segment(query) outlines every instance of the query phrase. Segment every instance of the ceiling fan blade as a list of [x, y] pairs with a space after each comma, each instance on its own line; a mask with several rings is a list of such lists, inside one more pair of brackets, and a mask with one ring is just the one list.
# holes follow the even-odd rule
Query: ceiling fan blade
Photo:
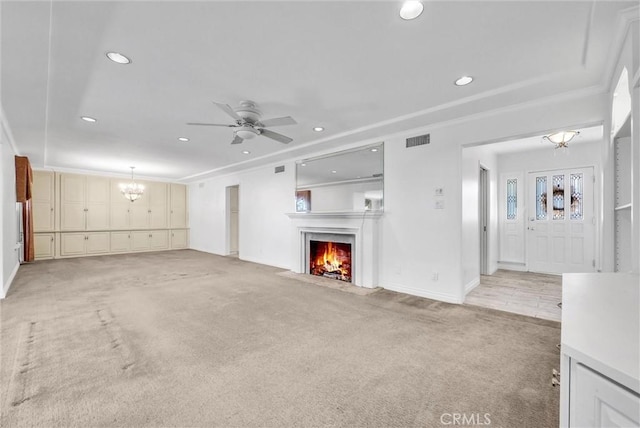
[[238, 126], [234, 124], [232, 125], [226, 124], [222, 124], [204, 123], [187, 123], [187, 125], [206, 126], [228, 127], [235, 127]]
[[260, 129], [260, 134], [264, 136], [285, 144], [287, 144], [294, 140], [284, 135], [283, 135], [267, 129]]
[[285, 116], [287, 117], [274, 118], [261, 121], [257, 124], [260, 126], [268, 127], [273, 126], [278, 126], [293, 125], [298, 123], [291, 117], [289, 116]]
[[235, 136], [232, 142], [230, 143], [233, 144], [239, 144], [243, 142], [243, 139], [240, 137], [236, 135]]
[[227, 104], [220, 103], [213, 101], [213, 103], [230, 116], [235, 120], [238, 121], [242, 121], [242, 118]]

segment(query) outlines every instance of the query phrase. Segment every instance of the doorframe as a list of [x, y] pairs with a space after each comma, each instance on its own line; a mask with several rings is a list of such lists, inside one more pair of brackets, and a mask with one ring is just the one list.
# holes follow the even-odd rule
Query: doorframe
[[490, 208], [490, 179], [489, 181], [490, 170], [480, 162], [479, 167], [478, 192], [478, 211], [479, 255], [479, 275], [488, 275], [490, 272], [489, 263], [490, 259], [489, 254], [489, 230]]
[[[225, 188], [225, 248], [225, 255], [234, 255], [239, 256], [239, 246], [240, 224], [239, 219], [240, 187], [239, 183], [238, 184], [230, 185]], [[237, 253], [233, 253], [231, 249], [232, 234], [231, 225], [231, 218], [233, 214], [231, 207], [231, 197], [232, 189], [237, 189], [238, 203], [238, 213], [235, 215], [238, 215], [237, 227], [238, 239], [238, 249]]]

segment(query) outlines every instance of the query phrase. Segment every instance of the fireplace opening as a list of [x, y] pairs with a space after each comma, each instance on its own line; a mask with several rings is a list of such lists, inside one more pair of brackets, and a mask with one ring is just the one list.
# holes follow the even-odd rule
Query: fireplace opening
[[309, 274], [345, 281], [352, 282], [352, 247], [350, 243], [329, 242], [309, 240]]

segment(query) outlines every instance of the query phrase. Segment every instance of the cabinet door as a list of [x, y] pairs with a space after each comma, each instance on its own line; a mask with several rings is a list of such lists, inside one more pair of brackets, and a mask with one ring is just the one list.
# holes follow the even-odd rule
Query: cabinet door
[[60, 234], [61, 244], [60, 251], [62, 256], [82, 255], [85, 254], [85, 249], [86, 235], [83, 233], [64, 233]]
[[80, 175], [68, 174], [62, 174], [60, 180], [60, 187], [61, 191], [60, 200], [61, 205], [60, 210], [61, 230], [65, 231], [80, 230], [85, 230], [85, 177]]
[[110, 239], [110, 248], [112, 253], [119, 252], [126, 252], [130, 250], [130, 232], [111, 232]]
[[609, 379], [581, 364], [572, 362], [571, 373], [570, 414], [569, 419], [571, 427], [635, 427], [640, 426], [640, 397], [618, 385]]
[[145, 199], [146, 195], [140, 199], [130, 203], [129, 212], [129, 224], [132, 229], [145, 229], [149, 228], [149, 207]]
[[170, 228], [183, 228], [187, 227], [187, 189], [185, 185], [177, 184], [170, 184]]
[[96, 232], [92, 233], [88, 233], [86, 241], [86, 254], [99, 254], [108, 253], [110, 249], [110, 236], [109, 232]]
[[87, 191], [86, 196], [87, 219], [86, 220], [87, 230], [104, 230], [109, 228], [109, 203], [110, 197], [109, 180], [101, 177], [86, 176], [86, 187]]
[[49, 259], [53, 258], [54, 254], [54, 233], [34, 233], [35, 258], [36, 260]]
[[150, 232], [150, 245], [151, 249], [155, 250], [168, 249], [169, 247], [169, 232], [166, 230], [155, 230]]
[[130, 233], [131, 239], [130, 237], [131, 243], [131, 247], [130, 247], [132, 251], [140, 251], [149, 250], [150, 246], [150, 231], [133, 231]]
[[188, 230], [184, 229], [171, 230], [171, 249], [180, 249], [187, 248], [188, 244]]
[[33, 221], [34, 232], [47, 231], [54, 231], [54, 173], [46, 171], [34, 171], [33, 176], [33, 190], [32, 199]]
[[157, 229], [162, 228], [166, 228], [168, 225], [167, 217], [168, 213], [168, 185], [165, 183], [148, 183], [147, 188], [149, 199], [149, 227]]
[[129, 229], [129, 211], [131, 202], [128, 202], [128, 204], [111, 204], [110, 209], [110, 229], [115, 230]]

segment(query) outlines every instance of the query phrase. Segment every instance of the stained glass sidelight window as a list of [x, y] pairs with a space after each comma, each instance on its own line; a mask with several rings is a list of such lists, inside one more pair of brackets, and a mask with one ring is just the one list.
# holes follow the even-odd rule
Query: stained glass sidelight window
[[507, 179], [506, 186], [507, 190], [506, 199], [507, 215], [507, 219], [512, 220], [517, 219], [517, 179]]
[[570, 219], [575, 220], [583, 220], [583, 173], [570, 174], [571, 197], [570, 214]]
[[547, 217], [547, 176], [542, 176], [540, 177], [536, 177], [536, 220], [545, 220]]
[[552, 179], [553, 187], [553, 220], [562, 220], [565, 218], [564, 203], [564, 191], [565, 185], [564, 183], [565, 179], [565, 175], [554, 175]]

